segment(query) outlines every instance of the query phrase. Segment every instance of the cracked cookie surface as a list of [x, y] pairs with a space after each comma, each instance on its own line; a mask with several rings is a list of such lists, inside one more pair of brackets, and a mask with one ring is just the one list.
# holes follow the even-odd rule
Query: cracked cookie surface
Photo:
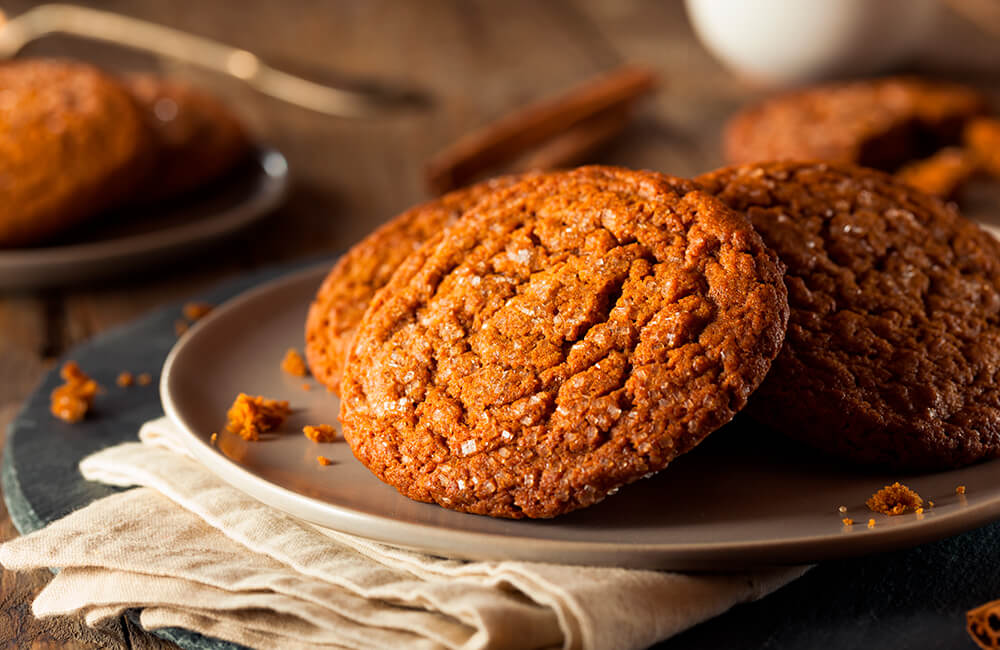
[[781, 265], [743, 216], [729, 209], [690, 182], [655, 173], [597, 166], [533, 177], [490, 196], [410, 256], [374, 300], [353, 341], [342, 387], [341, 422], [354, 454], [379, 477], [409, 497], [463, 511], [501, 517], [549, 517], [591, 505], [623, 485], [657, 471], [732, 418], [762, 380], [779, 349], [788, 315]]
[[926, 157], [941, 147], [959, 142], [965, 122], [989, 109], [984, 95], [968, 87], [912, 78], [888, 78], [828, 84], [782, 94], [740, 111], [727, 124], [724, 136], [725, 156], [731, 164], [773, 160], [827, 160], [852, 163], [892, 171], [908, 161]]
[[747, 412], [786, 434], [848, 460], [912, 469], [937, 469], [959, 466], [999, 455], [1000, 438], [1000, 243], [952, 208], [877, 172], [846, 165], [811, 163], [771, 163], [718, 170], [695, 180], [730, 206], [746, 213], [764, 240], [785, 263], [790, 315], [785, 344], [767, 379], [751, 400]]
[[307, 362], [313, 375], [331, 391], [339, 394], [340, 381], [349, 346], [359, 322], [376, 292], [387, 283], [404, 259], [424, 242], [452, 223], [466, 210], [472, 207], [490, 193], [516, 182], [518, 175], [493, 179], [455, 191], [410, 209], [386, 223], [350, 249], [335, 265], [325, 279], [310, 307], [305, 332]]

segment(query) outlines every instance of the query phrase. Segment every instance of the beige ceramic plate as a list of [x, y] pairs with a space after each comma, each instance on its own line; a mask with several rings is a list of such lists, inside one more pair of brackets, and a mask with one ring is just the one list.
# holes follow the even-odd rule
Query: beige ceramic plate
[[42, 246], [19, 249], [0, 249], [0, 290], [23, 290], [81, 283], [131, 273], [136, 269], [192, 254], [207, 245], [250, 225], [276, 208], [284, 198], [288, 182], [288, 168], [285, 158], [277, 151], [261, 148], [254, 156], [225, 178], [191, 195], [162, 206], [128, 208], [120, 214], [110, 215], [104, 224], [74, 231], [60, 241]]
[[[717, 570], [772, 564], [800, 563], [909, 546], [964, 531], [1000, 516], [1000, 464], [994, 462], [952, 472], [915, 476], [857, 472], [828, 463], [744, 421], [730, 425], [658, 475], [627, 487], [594, 507], [547, 521], [508, 521], [460, 513], [409, 500], [375, 478], [352, 455], [345, 442], [315, 444], [300, 434], [303, 424], [337, 423], [338, 400], [313, 382], [313, 391], [303, 390], [303, 380], [283, 374], [278, 365], [288, 347], [303, 348], [303, 324], [310, 299], [328, 268], [324, 266], [283, 278], [241, 296], [214, 311], [180, 340], [166, 361], [160, 391], [167, 414], [183, 429], [190, 452], [220, 477], [269, 505], [323, 526], [385, 542], [441, 555], [472, 558], [537, 560], [614, 566]], [[227, 409], [239, 391], [289, 400], [296, 412], [276, 436], [250, 444], [223, 431]], [[937, 503], [924, 514], [889, 517], [869, 513], [863, 503], [875, 489], [898, 478]], [[845, 528], [837, 508], [843, 504], [857, 524]], [[333, 466], [319, 466], [317, 455], [333, 458]], [[221, 432], [218, 446], [208, 444], [213, 431]], [[967, 485], [967, 495], [956, 496], [955, 487]], [[874, 515], [874, 529], [865, 524]]]

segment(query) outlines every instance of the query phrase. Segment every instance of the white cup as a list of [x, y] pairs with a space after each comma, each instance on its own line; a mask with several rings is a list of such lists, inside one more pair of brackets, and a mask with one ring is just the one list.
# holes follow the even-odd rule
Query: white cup
[[869, 74], [883, 71], [914, 54], [933, 28], [939, 7], [937, 0], [686, 0], [687, 11], [696, 32], [704, 45], [727, 66], [753, 79], [774, 84], [790, 84], [829, 78]]

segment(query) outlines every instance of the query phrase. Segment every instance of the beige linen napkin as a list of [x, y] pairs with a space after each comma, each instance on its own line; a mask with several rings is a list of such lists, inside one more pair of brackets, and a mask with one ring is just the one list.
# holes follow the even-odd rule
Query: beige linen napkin
[[143, 425], [139, 443], [127, 443], [103, 450], [83, 460], [79, 467], [86, 478], [115, 485], [141, 487], [101, 499], [38, 531], [0, 546], [0, 564], [15, 571], [54, 566], [62, 569], [32, 603], [35, 616], [80, 615], [92, 626], [131, 608], [142, 608], [141, 621], [146, 628], [179, 627], [253, 647], [444, 648], [642, 648], [742, 603], [759, 598], [803, 574], [805, 566], [729, 575], [702, 575], [509, 561], [473, 562], [445, 559], [400, 549], [312, 526], [263, 504], [223, 482], [185, 453], [173, 425], [165, 417]]

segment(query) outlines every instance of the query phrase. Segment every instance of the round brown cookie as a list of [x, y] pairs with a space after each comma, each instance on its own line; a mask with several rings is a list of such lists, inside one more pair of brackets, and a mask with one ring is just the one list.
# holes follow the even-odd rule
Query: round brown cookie
[[507, 176], [494, 179], [452, 192], [406, 211], [383, 225], [349, 250], [336, 264], [325, 279], [310, 307], [305, 327], [306, 357], [312, 374], [332, 392], [339, 393], [339, 386], [350, 343], [366, 309], [377, 291], [384, 286], [404, 259], [424, 242], [452, 223], [465, 211], [491, 193], [516, 182], [521, 176]]
[[725, 156], [730, 163], [745, 163], [770, 160], [826, 160], [855, 163], [885, 170], [894, 170], [911, 159], [926, 157], [944, 145], [959, 143], [964, 122], [988, 109], [987, 101], [981, 93], [963, 86], [908, 78], [890, 78], [829, 84], [783, 94], [746, 109], [735, 115], [726, 126], [724, 137]]
[[999, 454], [1000, 443], [1000, 243], [945, 204], [878, 172], [840, 163], [765, 163], [715, 171], [695, 180], [733, 208], [746, 212], [759, 233], [785, 264], [791, 314], [783, 349], [764, 383], [751, 400], [747, 412], [784, 433], [845, 459], [911, 469], [938, 469], [964, 465]]
[[684, 180], [658, 174], [603, 167], [587, 167], [572, 171], [542, 175], [493, 194], [407, 258], [367, 311], [352, 345], [342, 385], [341, 422], [354, 454], [374, 473], [408, 497], [458, 510], [501, 517], [549, 517], [594, 504], [619, 487], [659, 470], [731, 419], [763, 378], [779, 349], [788, 314], [780, 264], [744, 218]]
[[143, 110], [156, 144], [156, 165], [148, 180], [136, 195], [137, 200], [147, 203], [174, 197], [191, 191], [221, 177], [247, 156], [251, 148], [250, 141], [242, 124], [233, 112], [217, 99], [187, 84], [151, 76], [135, 76], [124, 82]]
[[23, 60], [0, 63], [0, 236], [0, 246], [20, 246], [40, 242], [83, 221], [117, 203], [132, 192], [149, 167], [151, 143], [140, 111], [128, 93], [114, 80], [90, 65], [52, 60]]

